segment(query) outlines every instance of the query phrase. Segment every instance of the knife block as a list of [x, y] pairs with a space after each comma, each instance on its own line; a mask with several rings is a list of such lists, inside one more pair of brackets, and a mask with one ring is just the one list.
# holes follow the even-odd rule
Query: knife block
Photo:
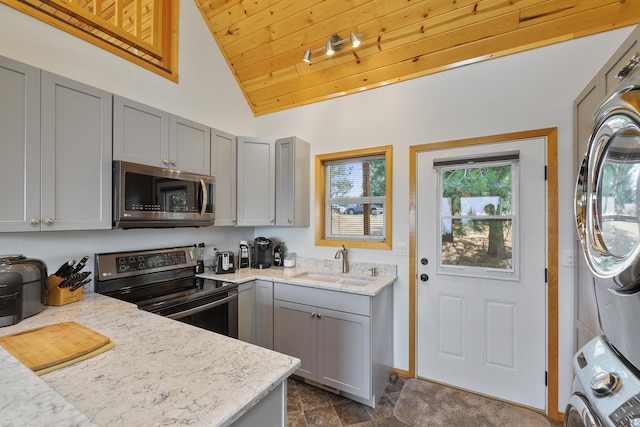
[[62, 283], [63, 279], [53, 274], [48, 276], [46, 280], [47, 292], [48, 293], [46, 305], [53, 306], [59, 306], [78, 301], [82, 298], [83, 291], [83, 287], [80, 287], [74, 291], [69, 287], [59, 288], [58, 285]]

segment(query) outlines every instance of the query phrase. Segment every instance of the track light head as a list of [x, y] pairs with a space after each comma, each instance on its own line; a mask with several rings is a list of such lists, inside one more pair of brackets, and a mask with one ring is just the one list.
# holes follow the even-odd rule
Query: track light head
[[334, 54], [335, 52], [331, 40], [329, 40], [326, 45], [325, 52], [326, 50], [326, 55], [330, 56]]
[[311, 50], [309, 49], [307, 49], [304, 55], [303, 60], [304, 62], [309, 63], [311, 62]]
[[353, 48], [354, 48], [358, 47], [361, 43], [361, 41], [358, 36], [354, 33], [352, 32], [350, 35], [351, 44]]
[[337, 51], [341, 50], [343, 41], [337, 34], [333, 34], [330, 38], [327, 43], [326, 48], [326, 55], [330, 56], [332, 55]]

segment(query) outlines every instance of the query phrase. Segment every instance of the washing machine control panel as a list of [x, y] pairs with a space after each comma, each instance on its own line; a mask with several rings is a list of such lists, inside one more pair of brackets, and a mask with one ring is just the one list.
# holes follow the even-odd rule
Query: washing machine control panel
[[638, 393], [624, 403], [615, 411], [608, 416], [615, 426], [624, 427], [640, 427], [640, 393]]
[[587, 401], [587, 409], [591, 417], [600, 421], [599, 425], [611, 427], [640, 427], [640, 377], [636, 375], [636, 370], [629, 367], [619, 354], [608, 342], [604, 336], [599, 336], [588, 342], [574, 357], [574, 366], [575, 378], [573, 392]]

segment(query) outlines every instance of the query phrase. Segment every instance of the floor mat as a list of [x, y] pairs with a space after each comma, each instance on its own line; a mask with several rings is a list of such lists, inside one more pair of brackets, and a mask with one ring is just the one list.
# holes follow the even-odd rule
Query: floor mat
[[405, 383], [394, 410], [395, 417], [401, 422], [411, 427], [468, 426], [507, 427], [550, 427], [549, 423], [543, 416], [525, 408], [516, 407], [512, 405], [464, 391], [418, 379], [409, 379]]

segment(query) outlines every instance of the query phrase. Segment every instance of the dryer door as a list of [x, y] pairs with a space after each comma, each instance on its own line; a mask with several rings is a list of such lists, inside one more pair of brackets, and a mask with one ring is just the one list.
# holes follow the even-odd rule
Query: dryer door
[[586, 206], [584, 245], [588, 263], [595, 276], [602, 278], [616, 278], [617, 287], [635, 286], [640, 276], [640, 128], [635, 114], [627, 114], [623, 111], [611, 114], [597, 123], [589, 145], [586, 190], [586, 196], [583, 202]]

